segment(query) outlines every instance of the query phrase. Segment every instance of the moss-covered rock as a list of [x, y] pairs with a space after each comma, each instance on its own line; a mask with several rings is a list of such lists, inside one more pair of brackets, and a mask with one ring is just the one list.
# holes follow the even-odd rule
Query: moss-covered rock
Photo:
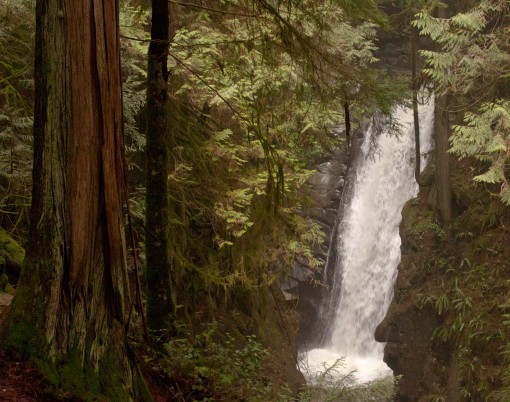
[[0, 291], [4, 291], [8, 283], [9, 283], [7, 275], [4, 273], [3, 272], [0, 276]]
[[[8, 232], [0, 228], [0, 258], [4, 259], [7, 262], [11, 262], [21, 266], [25, 257], [25, 251], [21, 245], [15, 240], [10, 236]], [[2, 260], [0, 259], [0, 264]]]
[[[0, 271], [7, 275], [11, 284], [16, 282], [20, 274], [22, 265], [25, 257], [25, 250], [8, 232], [0, 228]], [[0, 287], [0, 290], [5, 290], [5, 284], [4, 287]]]

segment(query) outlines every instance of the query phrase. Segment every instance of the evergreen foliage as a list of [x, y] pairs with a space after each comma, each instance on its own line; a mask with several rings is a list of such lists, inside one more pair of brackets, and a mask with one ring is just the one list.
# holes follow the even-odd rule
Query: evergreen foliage
[[453, 135], [451, 139], [452, 146], [450, 151], [462, 157], [472, 156], [484, 162], [488, 162], [491, 166], [485, 173], [475, 176], [474, 180], [487, 183], [501, 183], [500, 195], [503, 202], [510, 205], [510, 191], [508, 174], [510, 147], [510, 102], [506, 100], [497, 100], [496, 102], [482, 104], [478, 113], [467, 112], [464, 117], [464, 125], [455, 126]]
[[229, 333], [221, 334], [217, 324], [212, 324], [191, 339], [186, 327], [180, 328], [179, 333], [174, 339], [164, 345], [166, 353], [163, 357], [162, 364], [163, 369], [170, 378], [178, 378], [181, 385], [176, 393], [175, 398], [183, 398], [192, 396], [197, 400], [208, 401], [221, 400], [226, 401], [249, 400], [279, 400], [278, 396], [271, 380], [265, 377], [261, 370], [261, 366], [268, 357], [268, 350], [251, 335], [237, 339]]
[[322, 264], [314, 258], [312, 250], [322, 239], [320, 228], [299, 214], [304, 201], [301, 192], [310, 173], [309, 164], [334, 148], [339, 141], [337, 128], [344, 120], [337, 103], [348, 87], [353, 92], [355, 116], [378, 105], [387, 112], [394, 98], [394, 92], [385, 92], [386, 85], [369, 66], [374, 60], [374, 23], [366, 20], [377, 9], [372, 6], [351, 15], [336, 2], [281, 2], [277, 7], [263, 1], [255, 2], [235, 1], [217, 5], [215, 9], [179, 7], [178, 29], [170, 48], [170, 57], [173, 61], [173, 127], [175, 140], [172, 172], [169, 176], [173, 201], [180, 205], [182, 213], [172, 223], [181, 235], [177, 236], [175, 249], [183, 271], [175, 273], [176, 289], [198, 274], [199, 282], [192, 285], [208, 293], [216, 288], [221, 294], [238, 284], [255, 289], [259, 286], [266, 286], [285, 275], [293, 261], [299, 260], [312, 268]]
[[[147, 43], [143, 40], [146, 36], [144, 31], [150, 22], [148, 11], [140, 6], [136, 7], [132, 5], [127, 1], [122, 1], [120, 12], [121, 48], [123, 84], [124, 124], [124, 130], [126, 138], [126, 149], [129, 154], [139, 152], [144, 149], [145, 143], [145, 138], [143, 134], [140, 130], [140, 118], [144, 110], [146, 98], [145, 93], [147, 74], [146, 70], [147, 58]], [[130, 161], [130, 167], [134, 168], [135, 159], [134, 154]], [[139, 165], [137, 169], [142, 169]]]
[[461, 106], [451, 109], [455, 111], [465, 112], [463, 124], [457, 125], [451, 138], [451, 152], [461, 157], [474, 157], [487, 163], [488, 170], [476, 176], [475, 180], [487, 183], [497, 183], [501, 184], [500, 197], [506, 204], [510, 204], [510, 194], [508, 188], [508, 166], [510, 151], [508, 100], [510, 94], [508, 90], [509, 80], [508, 69], [510, 65], [509, 26], [506, 16], [509, 5], [507, 1], [493, 0], [484, 0], [466, 12], [456, 14], [448, 19], [436, 18], [426, 11], [418, 13], [413, 24], [420, 29], [421, 33], [428, 36], [439, 46], [439, 50], [422, 52], [426, 62], [425, 72], [435, 84], [435, 89], [438, 94], [449, 93], [457, 97], [457, 101]]
[[[502, 253], [498, 243], [506, 238], [496, 233], [504, 227], [501, 215], [507, 213], [510, 197], [508, 185], [510, 146], [510, 98], [508, 69], [510, 64], [508, 1], [492, 0], [480, 0], [449, 18], [436, 18], [426, 11], [418, 13], [413, 24], [436, 45], [435, 50], [422, 51], [425, 61], [424, 72], [434, 84], [437, 94], [451, 94], [448, 109], [456, 119], [450, 139], [450, 153], [469, 160], [461, 165], [472, 169], [466, 173], [475, 181], [483, 183], [498, 195], [504, 206], [496, 199], [489, 202], [474, 197], [463, 204], [464, 191], [474, 192], [472, 188], [463, 191], [461, 183], [465, 178], [455, 177], [457, 204], [464, 205], [454, 225], [457, 240], [455, 250], [463, 250], [464, 254], [459, 263], [454, 263], [454, 257], [436, 260], [445, 271], [448, 278], [441, 280], [441, 290], [423, 297], [423, 303], [433, 305], [443, 324], [436, 329], [433, 342], [437, 345], [442, 343], [452, 354], [452, 365], [456, 368], [461, 395], [468, 400], [508, 400], [508, 375], [503, 363], [506, 354], [500, 350], [508, 350], [506, 328], [502, 325], [506, 304], [496, 308], [504, 288], [499, 293], [497, 284], [502, 282], [497, 276], [506, 274], [505, 257], [500, 264], [492, 262]], [[466, 248], [461, 247], [464, 242], [473, 244]], [[478, 220], [482, 222], [476, 229], [473, 225]], [[495, 233], [484, 233], [492, 229]]]
[[18, 239], [22, 239], [27, 224], [30, 201], [32, 154], [32, 139], [30, 132], [32, 124], [33, 82], [33, 47], [35, 27], [34, 17], [31, 7], [34, 1], [23, 1], [17, 2], [2, 0], [0, 4], [0, 226], [12, 232]]

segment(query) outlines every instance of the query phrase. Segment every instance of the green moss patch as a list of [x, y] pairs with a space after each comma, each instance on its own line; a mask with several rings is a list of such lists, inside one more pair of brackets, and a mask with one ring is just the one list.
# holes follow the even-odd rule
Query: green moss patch
[[24, 260], [25, 256], [25, 251], [21, 245], [9, 235], [9, 233], [2, 229], [0, 229], [0, 265], [8, 263], [12, 263], [21, 266]]

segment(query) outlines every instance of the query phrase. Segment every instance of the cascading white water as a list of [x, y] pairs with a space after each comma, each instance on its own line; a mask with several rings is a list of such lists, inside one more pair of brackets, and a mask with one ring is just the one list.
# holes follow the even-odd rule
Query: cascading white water
[[[393, 114], [403, 129], [399, 138], [382, 133], [377, 139], [378, 151], [376, 155], [369, 156], [371, 131], [370, 127], [364, 138], [356, 168], [352, 197], [338, 231], [338, 257], [332, 295], [338, 295], [331, 317], [330, 337], [321, 348], [310, 350], [305, 358], [311, 380], [315, 374], [334, 364], [337, 359], [346, 359], [338, 375], [344, 375], [353, 371], [358, 382], [365, 383], [392, 373], [382, 360], [384, 344], [376, 342], [374, 338], [375, 327], [383, 320], [393, 295], [393, 286], [401, 256], [400, 247], [399, 225], [401, 218], [401, 211], [405, 202], [416, 195], [418, 188], [414, 176], [414, 134], [412, 109], [398, 108]], [[432, 142], [433, 112], [433, 98], [420, 108], [421, 152], [426, 153], [430, 150]], [[422, 156], [422, 168], [427, 161]]]

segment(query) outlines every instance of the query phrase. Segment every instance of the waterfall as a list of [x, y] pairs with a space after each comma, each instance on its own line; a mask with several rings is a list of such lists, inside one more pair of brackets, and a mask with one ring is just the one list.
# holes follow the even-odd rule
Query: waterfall
[[[392, 115], [401, 125], [400, 136], [391, 136], [384, 132], [375, 139], [377, 152], [373, 152], [373, 135], [371, 126], [366, 132], [355, 164], [351, 194], [338, 229], [338, 253], [331, 296], [332, 301], [325, 322], [329, 324], [321, 348], [310, 350], [305, 357], [310, 376], [330, 366], [338, 359], [344, 359], [344, 365], [339, 374], [344, 375], [353, 371], [357, 381], [362, 383], [393, 374], [382, 360], [384, 344], [374, 341], [375, 327], [383, 320], [393, 295], [393, 288], [401, 255], [399, 229], [402, 208], [406, 202], [417, 194], [418, 188], [414, 176], [414, 131], [412, 110], [407, 108], [397, 108]], [[434, 103], [431, 99], [420, 108], [421, 152], [426, 153], [431, 149]], [[422, 156], [422, 168], [427, 161]]]

